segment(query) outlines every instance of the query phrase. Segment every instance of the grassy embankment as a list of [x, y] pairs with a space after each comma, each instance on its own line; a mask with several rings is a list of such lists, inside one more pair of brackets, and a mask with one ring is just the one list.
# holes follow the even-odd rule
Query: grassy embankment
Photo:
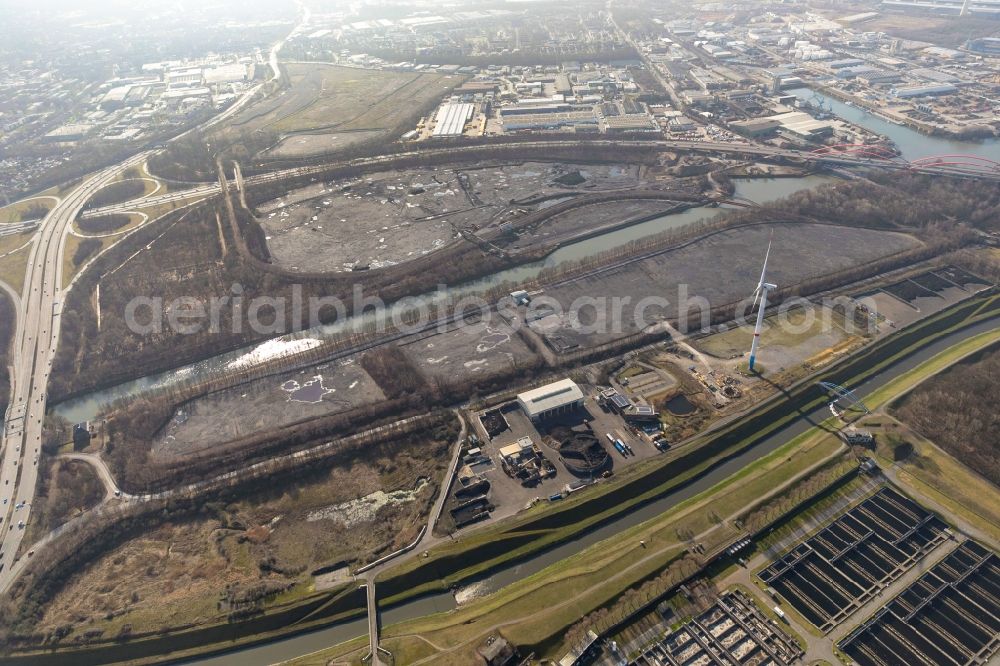
[[[622, 590], [623, 573], [636, 570], [634, 541], [645, 538], [650, 551], [660, 547], [663, 558], [657, 558], [663, 566], [676, 551], [658, 539], [665, 533], [705, 527], [705, 513], [693, 520], [688, 510], [710, 506], [712, 514], [723, 514], [731, 508], [753, 504], [759, 498], [809, 467], [808, 454], [820, 442], [836, 443], [836, 437], [817, 427], [802, 435], [708, 491], [649, 522], [590, 548], [576, 556], [554, 565], [523, 582], [515, 584], [479, 604], [453, 612], [420, 619], [389, 628], [383, 634], [389, 642], [393, 637], [412, 639], [399, 644], [408, 660], [413, 647], [413, 638], [421, 638], [416, 659], [420, 660], [432, 644], [443, 648], [434, 663], [462, 663], [479, 640], [498, 627], [516, 643], [532, 645], [545, 641], [544, 633], [553, 629], [562, 630], [568, 625], [565, 613], [581, 615], [591, 611], [572, 598], [577, 590], [588, 589], [581, 597]], [[1000, 340], [1000, 329], [977, 336], [945, 351], [888, 383], [865, 399], [870, 408], [880, 408], [914, 386], [960, 359]], [[306, 664], [319, 657], [328, 658], [338, 653], [331, 651], [294, 662]], [[715, 545], [705, 532], [695, 532], [707, 547]], [[777, 462], [781, 465], [762, 474], [758, 472]], [[716, 538], [727, 536], [724, 530], [718, 530]], [[596, 564], [581, 570], [582, 563]], [[474, 639], [461, 643], [471, 633]], [[469, 624], [478, 628], [469, 633]], [[607, 572], [621, 572], [608, 577]]]
[[[800, 416], [801, 412], [823, 403], [824, 397], [810, 399], [800, 391], [794, 391], [755, 415], [707, 437], [717, 441], [707, 456], [699, 456], [685, 474], [670, 474], [673, 465], [691, 461], [658, 459], [619, 483], [592, 489], [584, 497], [569, 499], [559, 511], [531, 511], [526, 517], [489, 529], [466, 540], [435, 549], [428, 558], [415, 560], [393, 570], [387, 579], [406, 583], [409, 574], [433, 561], [442, 566], [453, 557], [464, 558], [464, 568], [454, 567], [453, 575], [441, 576], [411, 588], [413, 595], [441, 589], [571, 537], [664, 494]], [[789, 451], [785, 448], [750, 467], [720, 486], [672, 509], [652, 524], [641, 525], [616, 538], [625, 550], [598, 553], [599, 567], [572, 572], [572, 567], [581, 565], [579, 558], [573, 558], [454, 614], [491, 612], [518, 598], [549, 575], [576, 589], [579, 575], [599, 579], [599, 587], [580, 599], [562, 594], [567, 603], [545, 611], [556, 614], [545, 622], [530, 622], [517, 633], [519, 640], [530, 642], [559, 631], [562, 620], [574, 616], [578, 619], [580, 609], [598, 605], [624, 587], [663, 566], [668, 559], [666, 548], [675, 555], [682, 550], [675, 539], [668, 543], [670, 529], [663, 521], [686, 519], [703, 523], [707, 516], [690, 516], [691, 503], [712, 497]], [[1000, 303], [995, 295], [980, 295], [901, 332], [826, 373], [835, 381], [850, 383], [860, 381], [936, 339], [968, 325], [998, 315]], [[636, 558], [637, 530], [659, 532], [661, 550], [646, 558]], [[411, 623], [386, 632], [387, 640], [421, 630], [420, 624]], [[452, 631], [449, 615], [414, 621], [444, 623], [435, 631]], [[330, 623], [333, 619], [330, 615], [295, 625], [298, 630]], [[481, 561], [483, 552], [475, 549], [496, 542], [498, 555]], [[246, 643], [284, 632], [278, 629], [239, 640]], [[608, 569], [604, 557], [618, 556], [624, 569], [616, 561], [614, 569]], [[608, 500], [621, 492], [631, 499], [617, 502]], [[805, 450], [799, 438], [787, 446]], [[525, 547], [508, 549], [517, 537]], [[607, 580], [607, 571], [620, 571], [612, 580]], [[787, 465], [781, 465], [783, 479], [788, 479]], [[395, 595], [397, 601], [412, 595], [402, 592]], [[204, 651], [212, 646], [202, 645], [192, 650]], [[530, 606], [543, 609], [536, 599]], [[775, 476], [767, 481], [774, 488]]]
[[23, 287], [25, 273], [28, 263], [32, 233], [28, 233], [0, 236], [0, 280], [8, 284], [15, 292], [20, 293]]
[[53, 188], [41, 194], [21, 200], [0, 208], [0, 224], [21, 222], [25, 219], [31, 219], [52, 209], [56, 202], [51, 196], [55, 196], [57, 189]]
[[[794, 388], [759, 412], [703, 436], [680, 452], [653, 459], [624, 472], [617, 483], [602, 484], [571, 496], [556, 510], [541, 504], [512, 520], [431, 549], [427, 558], [410, 561], [388, 572], [379, 583], [389, 604], [426, 593], [440, 591], [564, 541], [626, 513], [695, 479], [723, 461], [745, 450], [823, 404], [827, 399], [808, 382]], [[1000, 300], [995, 296], [983, 295], [940, 313], [874, 345], [856, 356], [823, 373], [823, 377], [843, 385], [855, 385], [936, 339], [960, 328], [1000, 313]]]
[[[497, 628], [517, 645], [541, 646], [554, 644], [552, 640], [581, 617], [613, 601], [625, 590], [651, 578], [688, 549], [689, 540], [678, 535], [691, 535], [710, 552], [733, 540], [739, 533], [729, 520], [786, 488], [814, 470], [829, 465], [845, 470], [853, 465], [848, 451], [834, 434], [816, 428], [796, 438], [704, 492], [674, 506], [656, 517], [592, 546], [496, 593], [452, 612], [422, 618], [389, 627], [384, 632], [386, 644], [404, 648], [405, 653], [395, 655], [398, 664], [432, 656], [435, 664], [470, 664], [476, 645]], [[343, 653], [339, 648], [293, 661], [297, 664], [318, 664]]]

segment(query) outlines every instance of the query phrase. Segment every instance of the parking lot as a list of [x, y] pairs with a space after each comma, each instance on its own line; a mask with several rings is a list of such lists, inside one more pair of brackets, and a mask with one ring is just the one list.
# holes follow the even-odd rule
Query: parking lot
[[946, 524], [894, 490], [883, 488], [812, 537], [800, 543], [758, 574], [761, 581], [776, 591], [810, 622], [826, 633], [908, 570], [948, 537]]
[[[559, 501], [553, 496], [562, 495], [599, 480], [606, 470], [613, 474], [625, 466], [659, 454], [649, 437], [630, 431], [621, 415], [603, 409], [597, 402], [597, 388], [583, 385], [585, 393], [584, 408], [557, 420], [548, 420], [538, 424], [533, 423], [514, 402], [484, 410], [488, 412], [499, 411], [506, 425], [504, 430], [490, 437], [481, 420], [483, 411], [472, 416], [474, 431], [480, 439], [481, 456], [487, 460], [468, 467], [466, 474], [479, 476], [490, 483], [489, 500], [494, 508], [489, 518], [498, 519], [513, 515], [535, 501]], [[559, 452], [558, 445], [552, 435], [561, 428], [584, 425], [588, 424], [598, 441], [610, 457], [610, 465], [591, 477], [575, 474], [569, 470]], [[504, 471], [500, 450], [513, 445], [526, 437], [537, 445], [543, 457], [555, 467], [555, 476], [544, 477], [533, 483], [525, 485]], [[623, 455], [613, 447], [608, 439], [609, 434], [627, 445], [631, 452]]]

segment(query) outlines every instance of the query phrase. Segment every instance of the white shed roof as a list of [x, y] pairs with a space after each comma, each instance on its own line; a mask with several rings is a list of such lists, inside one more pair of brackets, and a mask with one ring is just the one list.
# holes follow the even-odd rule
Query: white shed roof
[[518, 395], [518, 399], [530, 416], [536, 415], [544, 412], [574, 403], [583, 399], [583, 393], [576, 383], [569, 379], [565, 379], [522, 393]]

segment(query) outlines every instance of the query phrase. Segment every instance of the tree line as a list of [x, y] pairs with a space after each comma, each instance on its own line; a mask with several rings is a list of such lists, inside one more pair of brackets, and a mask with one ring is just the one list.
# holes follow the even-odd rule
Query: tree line
[[129, 214], [115, 213], [98, 217], [88, 218], [79, 217], [76, 221], [76, 226], [83, 232], [89, 234], [106, 234], [117, 230], [129, 224], [132, 220]]
[[1000, 458], [997, 454], [997, 435], [1000, 431], [1000, 395], [996, 383], [1000, 373], [1000, 348], [995, 346], [927, 380], [906, 396], [894, 409], [896, 416], [970, 468], [985, 477], [995, 485], [1000, 486]]

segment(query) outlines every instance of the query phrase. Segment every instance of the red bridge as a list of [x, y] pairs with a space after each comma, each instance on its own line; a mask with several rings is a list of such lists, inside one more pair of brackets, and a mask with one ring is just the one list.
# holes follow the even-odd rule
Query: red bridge
[[955, 176], [1000, 178], [1000, 162], [980, 155], [964, 154], [949, 154], [923, 157], [910, 161], [906, 160], [884, 145], [876, 144], [839, 144], [821, 147], [808, 153], [817, 156], [862, 158], [876, 166], [910, 170], [922, 173], [936, 173]]

